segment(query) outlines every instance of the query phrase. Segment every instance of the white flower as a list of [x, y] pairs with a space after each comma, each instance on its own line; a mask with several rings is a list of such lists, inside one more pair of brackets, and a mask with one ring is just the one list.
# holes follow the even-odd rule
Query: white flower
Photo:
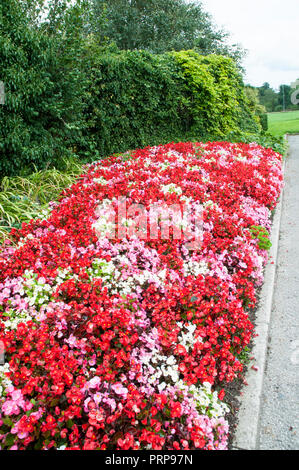
[[161, 188], [161, 190], [164, 194], [169, 193], [175, 193], [179, 195], [181, 195], [183, 193], [182, 188], [178, 186], [173, 183], [171, 183], [167, 185], [163, 185]]
[[207, 263], [203, 261], [198, 261], [200, 262], [190, 259], [189, 260], [183, 262], [184, 277], [185, 276], [191, 275], [196, 277], [201, 274], [201, 275], [205, 275], [209, 273], [209, 268]]
[[168, 365], [174, 365], [176, 362], [174, 356], [169, 356], [166, 362], [167, 362]]
[[102, 177], [96, 178], [93, 179], [95, 183], [97, 183], [103, 185], [107, 185], [109, 182], [106, 180], [101, 176]]

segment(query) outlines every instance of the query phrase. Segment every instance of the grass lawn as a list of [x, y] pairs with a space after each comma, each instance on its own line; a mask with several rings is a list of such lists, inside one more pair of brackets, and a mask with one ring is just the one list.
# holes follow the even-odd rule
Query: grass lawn
[[269, 130], [273, 135], [278, 136], [288, 133], [299, 133], [299, 111], [291, 111], [289, 112], [284, 112], [268, 113]]

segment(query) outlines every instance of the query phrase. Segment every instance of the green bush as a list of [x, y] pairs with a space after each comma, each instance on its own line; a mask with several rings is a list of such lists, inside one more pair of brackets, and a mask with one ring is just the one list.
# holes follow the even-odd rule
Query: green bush
[[[0, 80], [5, 83], [6, 101], [0, 108], [0, 178], [5, 175], [26, 175], [34, 169], [59, 167], [64, 158], [75, 154], [83, 161], [95, 160], [116, 152], [175, 141], [190, 140], [207, 140], [214, 136], [220, 139], [232, 132], [247, 131], [258, 133], [261, 129], [258, 118], [251, 109], [244, 93], [242, 78], [234, 61], [230, 58], [216, 55], [201, 56], [193, 50], [158, 54], [142, 51], [120, 51], [115, 46], [101, 47], [93, 35], [86, 32], [88, 8], [86, 0], [81, 0], [67, 6], [67, 0], [52, 0], [47, 3], [51, 13], [44, 22], [35, 21], [24, 6], [29, 3], [7, 0], [0, 7]], [[38, 2], [30, 2], [34, 11]]]
[[[186, 85], [185, 92], [189, 99], [188, 108], [193, 117], [191, 132], [199, 134], [206, 132], [223, 136], [230, 132], [240, 129], [240, 112], [245, 103], [244, 88], [241, 76], [233, 60], [227, 57], [216, 55], [202, 56], [191, 50], [172, 53], [174, 57], [182, 69]], [[254, 117], [249, 113], [251, 112], [247, 106], [248, 119], [253, 121]]]
[[258, 244], [260, 249], [265, 250], [270, 250], [272, 244], [270, 240], [270, 236], [269, 233], [264, 227], [260, 226], [251, 226], [250, 230], [252, 238], [257, 239], [258, 239]]
[[[244, 89], [245, 95], [245, 99], [246, 103], [245, 107], [248, 111], [248, 108], [254, 116], [254, 119], [257, 125], [259, 125], [259, 130], [266, 132], [268, 129], [268, 125], [267, 112], [265, 106], [261, 105], [259, 95], [258, 89], [248, 85]], [[252, 127], [246, 123], [246, 125], [242, 128], [246, 131], [256, 132], [257, 128], [252, 130]]]
[[[263, 133], [258, 133], [254, 134], [249, 132], [238, 131], [227, 134], [223, 140], [231, 142], [237, 142], [248, 143], [255, 142], [262, 146], [266, 148], [270, 148], [279, 153], [285, 155], [287, 151], [288, 145], [283, 136], [279, 137], [275, 136], [268, 132]], [[210, 139], [213, 140], [218, 140], [216, 135]]]
[[167, 55], [155, 55], [142, 51], [126, 51], [120, 52], [112, 49], [102, 50], [91, 44], [88, 53], [89, 60], [86, 64], [90, 82], [85, 98], [87, 106], [85, 112], [86, 127], [82, 144], [78, 150], [81, 155], [88, 156], [92, 159], [105, 156], [115, 152], [120, 152], [130, 149], [167, 142], [177, 138], [182, 139], [186, 134], [190, 125], [190, 114], [185, 105], [183, 90], [184, 85], [180, 77], [179, 66]]
[[[175, 140], [204, 140], [216, 134], [220, 139], [230, 132], [246, 129], [257, 132], [261, 129], [258, 120], [250, 110], [245, 99], [241, 75], [232, 59], [216, 55], [202, 56], [193, 51], [174, 52], [156, 55], [143, 51], [121, 51], [111, 48], [102, 50], [91, 41], [87, 53], [88, 59], [86, 65], [88, 71], [90, 83], [85, 99], [87, 104], [85, 112], [86, 126], [83, 139], [78, 150], [79, 154], [91, 159], [100, 158], [109, 154], [149, 145], [161, 144]], [[248, 122], [241, 128], [240, 116], [244, 113]]]
[[260, 119], [262, 128], [264, 132], [268, 131], [268, 115], [265, 113], [264, 113], [260, 115]]
[[85, 75], [78, 64], [82, 50], [80, 34], [71, 26], [80, 20], [80, 10], [75, 7], [65, 14], [65, 27], [52, 31], [45, 25], [33, 27], [27, 11], [18, 0], [7, 0], [0, 5], [0, 78], [5, 84], [5, 105], [0, 106], [0, 175], [21, 174], [25, 169], [43, 168], [48, 164], [56, 163], [63, 157], [71, 154], [73, 147], [80, 137], [81, 115], [83, 105], [82, 96], [85, 84]]

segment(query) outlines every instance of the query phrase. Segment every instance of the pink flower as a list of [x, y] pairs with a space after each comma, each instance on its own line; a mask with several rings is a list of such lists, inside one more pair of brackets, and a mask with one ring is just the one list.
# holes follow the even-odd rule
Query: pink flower
[[18, 406], [14, 401], [10, 400], [6, 401], [5, 401], [2, 406], [2, 411], [6, 416], [10, 416], [14, 414], [17, 415], [20, 411], [19, 407]]
[[98, 376], [96, 376], [92, 378], [89, 382], [89, 388], [95, 388], [100, 384], [101, 380]]
[[120, 383], [115, 383], [117, 384], [113, 384], [111, 388], [115, 391], [116, 394], [123, 395], [127, 395], [128, 391], [127, 388], [123, 387], [124, 386]]
[[18, 401], [24, 398], [23, 397], [21, 390], [14, 390], [11, 395], [12, 400], [14, 401]]

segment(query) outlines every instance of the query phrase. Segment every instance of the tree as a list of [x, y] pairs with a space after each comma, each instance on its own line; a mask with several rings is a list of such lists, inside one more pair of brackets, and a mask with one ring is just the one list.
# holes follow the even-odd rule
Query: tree
[[261, 105], [262, 105], [266, 108], [267, 112], [274, 112], [279, 104], [278, 95], [270, 86], [267, 82], [262, 85], [264, 86], [258, 88], [259, 94], [259, 98]]
[[262, 126], [263, 130], [266, 131], [268, 130], [268, 125], [267, 112], [265, 106], [264, 106], [260, 103], [259, 96], [259, 91], [257, 88], [250, 86], [245, 86], [244, 90], [248, 106], [254, 116], [258, 117], [259, 121]]
[[4, 106], [0, 106], [0, 172], [7, 175], [21, 172], [26, 167], [42, 168], [48, 162], [56, 162], [69, 152], [79, 138], [83, 103], [82, 97], [85, 79], [80, 63], [83, 52], [82, 29], [84, 21], [83, 16], [85, 6], [82, 1], [72, 5], [63, 0], [51, 0], [45, 3], [37, 0], [7, 0], [0, 5], [0, 61], [1, 79], [5, 85], [6, 101]]
[[[228, 35], [222, 31], [216, 29], [209, 14], [204, 11], [201, 2], [187, 3], [183, 0], [109, 0], [93, 0], [95, 16], [99, 18], [100, 32], [98, 27], [97, 32], [102, 40], [106, 37], [115, 42], [118, 47], [125, 50], [144, 49], [154, 53], [161, 53], [173, 50], [177, 51], [195, 49], [202, 54], [218, 53], [233, 56], [238, 59], [242, 56], [241, 49], [237, 46], [229, 47], [226, 43]], [[102, 26], [103, 13], [107, 20], [104, 30]]]
[[298, 110], [299, 106], [293, 103], [292, 102], [292, 95], [294, 91], [294, 89], [289, 85], [283, 84], [279, 86], [278, 98], [279, 106], [281, 106], [282, 110], [293, 110], [291, 109]]
[[260, 103], [266, 108], [267, 112], [271, 112], [289, 110], [295, 110], [299, 108], [299, 105], [293, 104], [291, 99], [294, 89], [289, 85], [284, 84], [279, 86], [279, 91], [277, 92], [270, 87], [269, 83], [265, 82], [262, 87], [258, 88]]

